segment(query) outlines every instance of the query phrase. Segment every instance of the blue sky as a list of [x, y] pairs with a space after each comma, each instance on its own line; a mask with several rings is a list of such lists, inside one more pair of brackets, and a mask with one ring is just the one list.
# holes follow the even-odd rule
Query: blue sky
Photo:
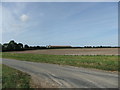
[[46, 3], [40, 2], [3, 2], [2, 5], [2, 43], [9, 42], [10, 40], [14, 40], [18, 42], [22, 42], [23, 44], [34, 45], [68, 45], [79, 46], [90, 45], [94, 46], [99, 45], [106, 45], [117, 46], [118, 44], [118, 9], [117, 2], [70, 2], [44, 2]]

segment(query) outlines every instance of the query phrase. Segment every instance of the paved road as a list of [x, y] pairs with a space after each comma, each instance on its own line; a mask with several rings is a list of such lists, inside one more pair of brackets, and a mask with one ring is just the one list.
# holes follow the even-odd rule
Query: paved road
[[[117, 88], [118, 86], [118, 77], [117, 73], [106, 72], [106, 71], [90, 69], [80, 68], [69, 66], [63, 66], [51, 64], [42, 63], [38, 63], [32, 62], [22, 61], [10, 59], [2, 59], [3, 61], [2, 63], [14, 68], [15, 68], [22, 71], [26, 72], [32, 76], [34, 77], [34, 82], [39, 85], [39, 84], [43, 84], [43, 83], [40, 82], [45, 82], [44, 84], [45, 84], [48, 86], [53, 85], [53, 87], [64, 87], [81, 88]], [[45, 85], [41, 85], [44, 86], [46, 86]]]

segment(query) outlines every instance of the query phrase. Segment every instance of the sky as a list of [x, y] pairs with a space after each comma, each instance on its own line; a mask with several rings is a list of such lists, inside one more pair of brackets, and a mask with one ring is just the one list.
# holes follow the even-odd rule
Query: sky
[[83, 46], [89, 45], [96, 46], [102, 45], [107, 46], [117, 46], [118, 44], [118, 3], [116, 2], [3, 2], [0, 6], [2, 9], [2, 13], [0, 16], [2, 15], [2, 43], [5, 43], [11, 41], [9, 40], [14, 40], [17, 42], [22, 42], [23, 44], [34, 45], [62, 45]]
[[3, 2], [119, 2], [119, 0], [0, 0]]

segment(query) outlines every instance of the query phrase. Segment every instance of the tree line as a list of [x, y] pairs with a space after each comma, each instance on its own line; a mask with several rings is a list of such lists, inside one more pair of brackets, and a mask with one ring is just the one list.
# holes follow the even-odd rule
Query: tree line
[[46, 47], [41, 46], [43, 47], [37, 46], [28, 46], [27, 44], [23, 45], [22, 43], [17, 43], [13, 40], [12, 39], [9, 43], [5, 43], [2, 45], [1, 43], [0, 46], [1, 51], [16, 51], [29, 50], [38, 49], [42, 49]]
[[27, 44], [23, 45], [22, 43], [17, 43], [13, 40], [12, 39], [9, 43], [6, 43], [2, 44], [4, 45], [0, 44], [0, 51], [16, 51], [29, 50], [42, 49], [58, 49], [65, 48], [63, 49], [68, 48], [116, 48], [118, 47], [104, 46], [89, 46], [79, 47], [65, 46], [58, 46], [60, 47], [56, 46], [50, 46], [52, 45], [44, 46], [28, 46]]

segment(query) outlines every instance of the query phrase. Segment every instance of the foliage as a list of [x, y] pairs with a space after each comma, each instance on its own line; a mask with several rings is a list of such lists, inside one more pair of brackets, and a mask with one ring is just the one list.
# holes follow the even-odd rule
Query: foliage
[[2, 45], [2, 50], [5, 51], [9, 51], [22, 50], [23, 48], [23, 44], [22, 43], [18, 43], [18, 44], [13, 40], [12, 40], [8, 43], [6, 43]]
[[0, 42], [0, 53], [2, 50], [2, 44]]
[[38, 46], [28, 46], [27, 44], [25, 45], [21, 44], [23, 43], [18, 43], [18, 44], [13, 40], [12, 39], [9, 43], [5, 43], [2, 45], [1, 43], [0, 46], [2, 49], [2, 51], [16, 51], [27, 50], [40, 49], [46, 49], [46, 47], [40, 46], [42, 47]]
[[30, 47], [27, 45], [25, 45], [24, 48], [28, 49]]

